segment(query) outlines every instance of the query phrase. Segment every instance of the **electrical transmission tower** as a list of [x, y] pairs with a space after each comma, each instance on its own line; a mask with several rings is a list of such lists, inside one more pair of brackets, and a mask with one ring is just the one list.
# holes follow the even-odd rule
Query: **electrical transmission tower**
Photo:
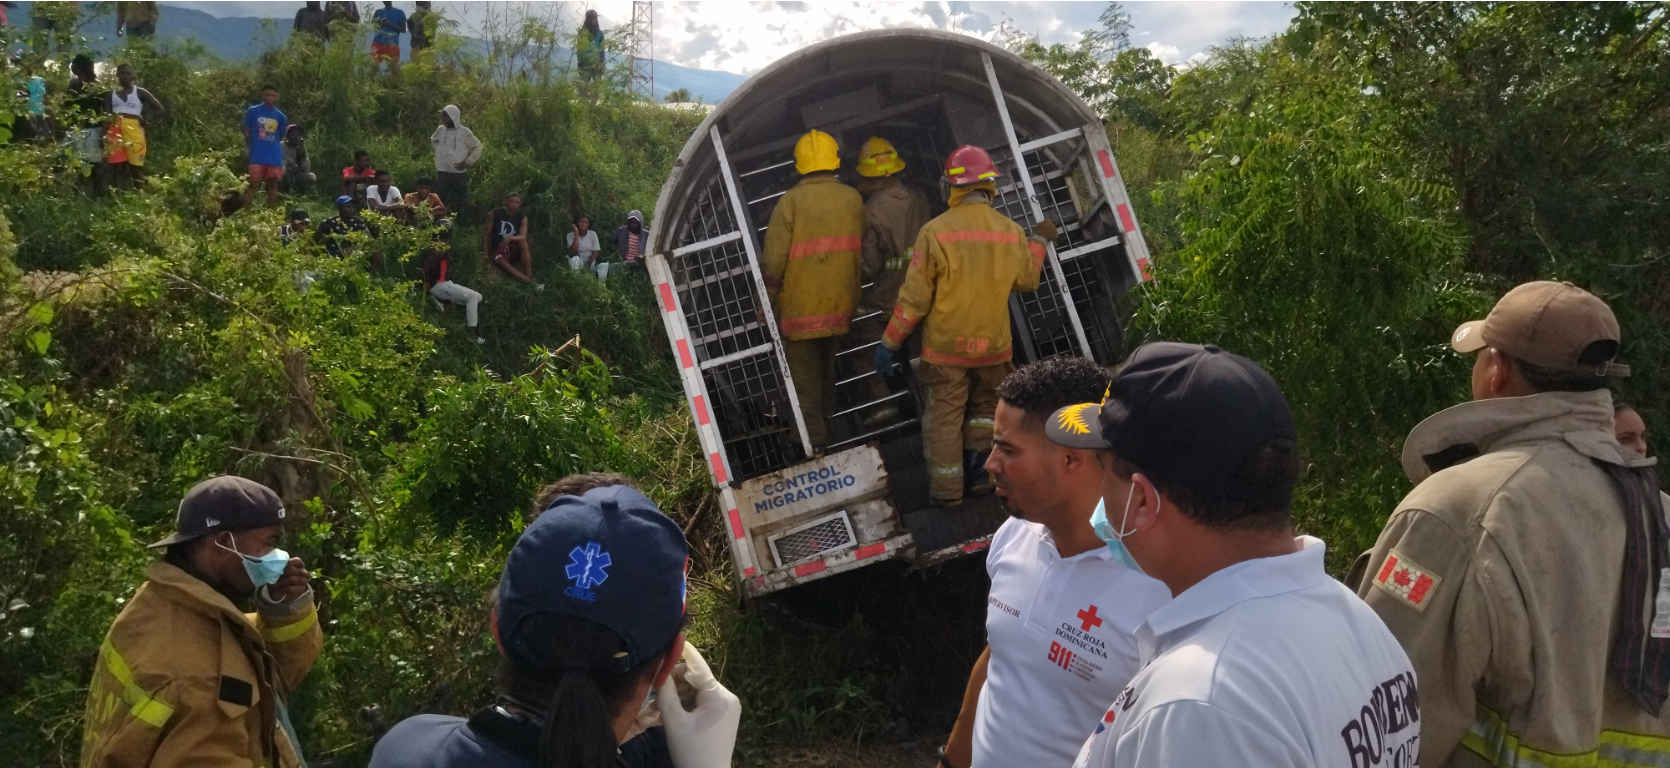
[[627, 36], [628, 54], [630, 58], [630, 74], [629, 91], [651, 101], [655, 100], [653, 41], [653, 3], [634, 1], [632, 5], [632, 16]]

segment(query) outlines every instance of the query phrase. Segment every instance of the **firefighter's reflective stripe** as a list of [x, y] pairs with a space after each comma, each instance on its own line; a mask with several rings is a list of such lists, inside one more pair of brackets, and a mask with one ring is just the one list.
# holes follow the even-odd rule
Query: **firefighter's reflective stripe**
[[1590, 752], [1563, 754], [1551, 753], [1523, 745], [1500, 715], [1481, 705], [1477, 709], [1474, 721], [1462, 738], [1461, 745], [1496, 766], [1523, 768], [1627, 768], [1670, 765], [1670, 738], [1610, 730], [1601, 731], [1597, 748]]
[[171, 717], [174, 711], [172, 707], [145, 690], [137, 684], [127, 663], [106, 637], [100, 649], [100, 655], [109, 673], [121, 685], [123, 698], [129, 705], [129, 712], [136, 719], [154, 728], [160, 729]]
[[306, 617], [293, 623], [277, 627], [264, 628], [261, 633], [266, 641], [274, 643], [286, 642], [302, 636], [317, 623], [317, 611], [310, 611]]
[[1041, 270], [1047, 253], [1045, 245], [1035, 240], [1029, 239], [1027, 245], [1033, 257], [1034, 269]]
[[884, 262], [884, 269], [891, 271], [900, 271], [904, 270], [909, 266], [910, 260], [908, 256], [901, 256], [888, 259]]
[[893, 316], [890, 320], [884, 332], [885, 343], [891, 348], [898, 349], [910, 335], [920, 318], [911, 318], [901, 307], [895, 306]]
[[827, 315], [806, 317], [788, 318], [783, 319], [781, 324], [783, 333], [788, 334], [826, 330], [846, 327], [850, 322], [851, 315], [846, 312]]
[[963, 473], [963, 468], [961, 464], [929, 464], [929, 470], [932, 475], [943, 477], [950, 477], [959, 476]]
[[965, 421], [965, 426], [974, 428], [995, 429], [995, 421], [991, 418], [970, 418]]
[[825, 253], [838, 252], [859, 251], [862, 247], [861, 237], [851, 236], [830, 236], [798, 242], [791, 245], [789, 253], [789, 259], [797, 259]]
[[974, 230], [944, 232], [935, 235], [935, 239], [942, 244], [957, 242], [982, 242], [1005, 243], [1016, 243], [1020, 242], [1020, 236], [1015, 233]]

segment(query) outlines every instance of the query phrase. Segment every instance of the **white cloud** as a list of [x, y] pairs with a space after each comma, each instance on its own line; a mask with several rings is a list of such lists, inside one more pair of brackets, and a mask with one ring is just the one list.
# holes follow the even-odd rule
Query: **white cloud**
[[1180, 50], [1177, 46], [1169, 45], [1156, 41], [1145, 46], [1153, 56], [1168, 64], [1177, 64], [1180, 56]]

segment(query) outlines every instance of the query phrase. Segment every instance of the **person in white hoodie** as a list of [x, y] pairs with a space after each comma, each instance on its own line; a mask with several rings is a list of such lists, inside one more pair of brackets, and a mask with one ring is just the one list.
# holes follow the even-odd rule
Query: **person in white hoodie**
[[468, 202], [467, 171], [479, 162], [482, 152], [482, 144], [470, 129], [462, 125], [459, 107], [449, 104], [444, 107], [441, 113], [442, 124], [431, 135], [431, 143], [434, 150], [436, 171], [436, 192], [450, 211], [458, 213], [463, 211]]

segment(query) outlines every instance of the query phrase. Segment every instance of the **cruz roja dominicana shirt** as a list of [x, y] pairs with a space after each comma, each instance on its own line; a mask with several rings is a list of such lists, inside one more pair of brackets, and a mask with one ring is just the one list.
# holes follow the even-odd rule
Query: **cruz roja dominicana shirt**
[[1063, 559], [1046, 527], [1011, 518], [994, 535], [986, 560], [991, 583], [988, 601], [987, 629], [990, 651], [986, 681], [979, 696], [973, 733], [972, 768], [1041, 768], [1070, 765], [1089, 728], [1139, 668], [1134, 632], [1141, 621], [1171, 598], [1166, 586], [1113, 560], [1106, 546]]

